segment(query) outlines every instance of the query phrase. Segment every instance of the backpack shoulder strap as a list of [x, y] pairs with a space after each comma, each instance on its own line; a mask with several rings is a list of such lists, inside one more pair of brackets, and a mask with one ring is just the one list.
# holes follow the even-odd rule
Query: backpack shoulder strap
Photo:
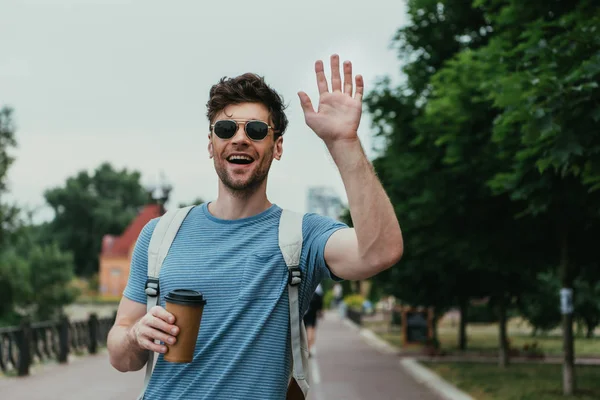
[[[159, 304], [160, 294], [160, 289], [159, 280], [160, 270], [172, 243], [181, 225], [189, 212], [195, 206], [187, 206], [189, 207], [180, 208], [167, 211], [159, 220], [153, 232], [148, 249], [148, 276], [145, 287], [145, 291], [147, 300], [147, 311]], [[154, 365], [154, 352], [150, 352], [146, 367], [146, 371], [143, 391], [137, 400], [142, 399], [149, 383]]]
[[302, 225], [304, 214], [294, 212], [287, 210], [282, 210], [279, 227], [279, 245], [288, 269], [288, 294], [289, 298], [291, 349], [292, 353], [293, 370], [292, 374], [295, 381], [302, 392], [304, 398], [306, 397], [309, 389], [309, 385], [305, 373], [305, 366], [308, 362], [307, 355], [307, 350], [303, 352], [302, 345], [306, 348], [306, 335], [303, 331], [303, 322], [300, 317], [299, 309], [298, 290], [302, 280], [302, 275], [299, 266], [303, 240], [302, 229]]

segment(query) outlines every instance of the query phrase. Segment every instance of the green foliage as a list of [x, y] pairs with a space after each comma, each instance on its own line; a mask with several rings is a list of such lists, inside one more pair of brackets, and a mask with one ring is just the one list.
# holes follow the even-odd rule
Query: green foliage
[[522, 316], [532, 325], [534, 332], [541, 331], [548, 331], [558, 326], [561, 321], [559, 293], [560, 287], [560, 282], [555, 273], [543, 272], [538, 275], [533, 287], [520, 298], [519, 310]]
[[76, 275], [89, 276], [98, 271], [98, 258], [101, 248], [102, 237], [106, 234], [120, 235], [126, 227], [138, 213], [140, 208], [148, 201], [148, 194], [141, 185], [139, 172], [130, 172], [125, 169], [117, 171], [109, 164], [105, 163], [100, 166], [91, 174], [86, 171], [81, 171], [75, 176], [68, 178], [64, 186], [51, 189], [46, 191], [45, 196], [47, 202], [53, 208], [55, 215], [49, 229], [51, 237], [57, 240], [63, 250], [69, 251], [73, 254]]
[[600, 115], [600, 34], [600, 9], [593, 0], [522, 3], [516, 0], [478, 0], [474, 2], [413, 0], [408, 2], [410, 22], [399, 30], [394, 42], [405, 62], [402, 69], [407, 79], [398, 87], [392, 87], [389, 79], [383, 78], [365, 100], [376, 132], [387, 144], [373, 164], [395, 208], [403, 230], [406, 250], [400, 265], [374, 277], [384, 290], [408, 304], [434, 306], [438, 311], [456, 302], [458, 297], [518, 300], [523, 313], [541, 330], [556, 325], [558, 308], [557, 291], [540, 282], [538, 274], [557, 269], [562, 287], [576, 286], [576, 316], [585, 311], [591, 326], [596, 326], [595, 283], [600, 279], [576, 280], [577, 276], [599, 268], [591, 239], [599, 237], [600, 220], [600, 136], [598, 130]]
[[332, 290], [327, 290], [324, 295], [323, 302], [323, 307], [324, 309], [328, 309], [332, 307], [332, 303], [334, 298], [334, 295]]
[[179, 203], [178, 207], [181, 208], [186, 207], [192, 205], [199, 205], [204, 203], [205, 202], [202, 198], [198, 197], [196, 197], [193, 201], [186, 203]]
[[[0, 323], [12, 323], [17, 317], [14, 311], [14, 303], [27, 296], [27, 287], [24, 283], [27, 279], [28, 270], [22, 260], [11, 250], [9, 246], [14, 238], [15, 226], [17, 222], [18, 208], [0, 201]], [[7, 173], [14, 160], [10, 150], [16, 146], [15, 133], [15, 125], [13, 121], [11, 108], [3, 107], [0, 111], [0, 200], [4, 200], [7, 192]]]
[[62, 252], [59, 248], [57, 244], [41, 246], [37, 244], [31, 248], [28, 259], [30, 271], [29, 273], [31, 290], [31, 295], [27, 301], [33, 306], [35, 318], [39, 320], [46, 320], [57, 317], [63, 306], [72, 303], [76, 298], [79, 292], [69, 284], [74, 276], [74, 268], [71, 254]]
[[18, 322], [18, 315], [15, 309], [15, 305], [25, 305], [30, 297], [31, 293], [30, 278], [30, 269], [26, 260], [21, 257], [13, 250], [5, 250], [0, 255], [0, 320], [6, 324], [12, 324]]
[[10, 153], [10, 149], [16, 146], [16, 141], [14, 136], [15, 128], [12, 116], [13, 110], [8, 107], [3, 107], [0, 111], [0, 193], [4, 193], [7, 189], [6, 182], [6, 177], [8, 170], [14, 161], [14, 157]]
[[574, 284], [574, 307], [576, 317], [582, 321], [586, 325], [587, 331], [586, 336], [589, 338], [593, 337], [594, 330], [600, 323], [600, 280], [593, 280], [585, 279], [588, 277], [579, 277]]
[[362, 295], [356, 294], [351, 294], [353, 295], [348, 295], [343, 298], [344, 303], [348, 306], [346, 307], [352, 308], [358, 310], [362, 310], [363, 304], [365, 300], [365, 299]]
[[[56, 244], [39, 245], [48, 235], [44, 234], [46, 226], [35, 227], [23, 220], [15, 206], [0, 203], [0, 324], [16, 324], [22, 315], [27, 314], [37, 320], [50, 318], [65, 305], [73, 301], [75, 293], [68, 287], [73, 275], [73, 265], [71, 256], [60, 251]], [[10, 155], [10, 148], [16, 145], [11, 109], [5, 108], [0, 111], [0, 198], [7, 192], [6, 177], [8, 169], [14, 160]]]
[[472, 304], [468, 306], [467, 313], [467, 321], [470, 323], [487, 323], [485, 324], [493, 323], [498, 321], [498, 316], [495, 310], [491, 307], [489, 303], [485, 303], [481, 304]]

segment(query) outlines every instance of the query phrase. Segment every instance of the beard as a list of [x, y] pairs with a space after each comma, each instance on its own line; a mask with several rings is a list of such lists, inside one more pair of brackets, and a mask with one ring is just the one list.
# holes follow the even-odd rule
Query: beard
[[236, 177], [228, 168], [227, 161], [222, 159], [218, 162], [215, 156], [214, 163], [215, 169], [221, 181], [231, 194], [240, 198], [248, 198], [261, 186], [266, 179], [268, 175], [272, 161], [272, 150], [263, 155], [260, 159], [253, 161], [257, 164], [249, 177]]

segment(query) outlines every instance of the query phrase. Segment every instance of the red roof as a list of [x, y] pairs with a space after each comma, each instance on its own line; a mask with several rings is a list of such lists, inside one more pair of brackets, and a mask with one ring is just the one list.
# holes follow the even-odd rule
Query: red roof
[[150, 204], [145, 206], [142, 210], [126, 229], [121, 236], [105, 235], [103, 238], [101, 256], [127, 256], [130, 250], [135, 243], [140, 233], [144, 227], [149, 221], [162, 215], [162, 207], [158, 204]]

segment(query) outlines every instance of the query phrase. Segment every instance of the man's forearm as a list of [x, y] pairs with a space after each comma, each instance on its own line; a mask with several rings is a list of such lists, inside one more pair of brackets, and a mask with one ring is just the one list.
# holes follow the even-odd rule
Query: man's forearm
[[376, 176], [373, 168], [366, 156], [358, 138], [355, 140], [337, 141], [327, 146], [340, 172], [347, 194], [350, 212], [358, 241], [359, 253], [362, 259], [371, 266], [377, 269], [384, 269], [397, 262], [403, 253], [403, 244], [401, 230], [393, 207], [379, 180]]
[[144, 367], [148, 359], [149, 351], [141, 348], [131, 339], [130, 332], [130, 327], [115, 325], [108, 334], [107, 347], [109, 352], [111, 365], [118, 370], [122, 372], [135, 371], [139, 370]]

